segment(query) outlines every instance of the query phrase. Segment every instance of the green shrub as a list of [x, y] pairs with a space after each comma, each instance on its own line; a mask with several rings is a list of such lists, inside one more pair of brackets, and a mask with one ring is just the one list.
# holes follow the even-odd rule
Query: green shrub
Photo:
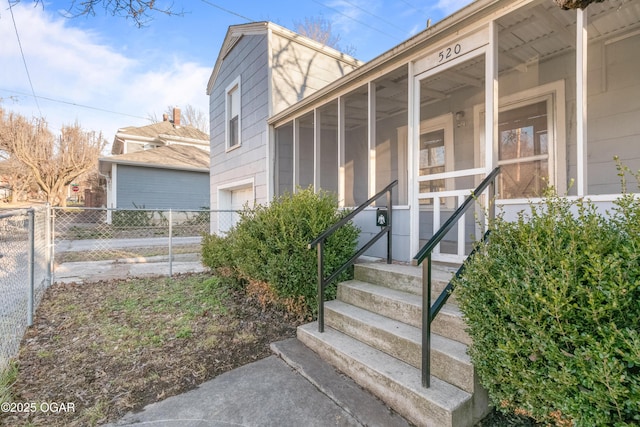
[[225, 268], [230, 268], [234, 267], [234, 263], [231, 251], [230, 237], [226, 236], [221, 236], [214, 234], [209, 235], [205, 234], [202, 241], [202, 263], [212, 269], [217, 270]]
[[[341, 218], [344, 213], [339, 210], [335, 196], [326, 192], [314, 193], [312, 189], [305, 189], [293, 194], [286, 194], [276, 199], [269, 205], [261, 205], [253, 209], [246, 209], [240, 213], [240, 219], [236, 226], [224, 237], [208, 237], [203, 244], [203, 262], [208, 266], [215, 269], [230, 267], [234, 273], [245, 279], [267, 282], [279, 298], [298, 300], [301, 296], [311, 313], [317, 311], [317, 259], [316, 250], [307, 249], [308, 243]], [[329, 274], [351, 257], [355, 252], [359, 230], [352, 224], [348, 223], [333, 234], [325, 243], [325, 275]], [[335, 298], [335, 284], [326, 288], [326, 299]], [[347, 272], [341, 279], [349, 277]]]
[[627, 195], [618, 200], [608, 216], [601, 215], [592, 203], [582, 200], [574, 201], [550, 193], [541, 205], [531, 205], [531, 214], [520, 214], [515, 222], [508, 222], [500, 215], [493, 225], [490, 239], [468, 263], [463, 277], [456, 283], [459, 302], [466, 319], [473, 344], [469, 351], [478, 373], [494, 404], [502, 411], [525, 414], [539, 421], [561, 425], [594, 426], [606, 425], [627, 426], [640, 424], [640, 199]]

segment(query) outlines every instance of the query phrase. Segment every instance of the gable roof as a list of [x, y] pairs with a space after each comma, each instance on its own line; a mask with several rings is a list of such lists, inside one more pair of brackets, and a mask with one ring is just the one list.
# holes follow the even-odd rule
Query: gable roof
[[243, 36], [266, 34], [270, 31], [273, 33], [320, 52], [328, 56], [333, 57], [342, 62], [351, 64], [355, 67], [359, 67], [363, 62], [328, 46], [269, 21], [256, 22], [229, 26], [228, 30], [219, 53], [207, 86], [207, 95], [211, 94], [216, 79], [222, 63], [231, 50]]
[[176, 144], [157, 148], [130, 153], [100, 158], [99, 163], [100, 172], [106, 174], [111, 168], [112, 164], [119, 164], [133, 166], [204, 172], [209, 172], [210, 154], [206, 151], [196, 147]]
[[181, 142], [190, 143], [198, 145], [209, 145], [209, 135], [190, 125], [182, 126], [176, 126], [171, 122], [167, 120], [140, 127], [131, 126], [118, 129], [113, 141], [112, 154], [121, 154], [124, 148], [124, 140], [130, 140], [148, 143], [154, 142], [163, 145], [168, 145], [172, 142]]
[[139, 136], [152, 138], [156, 137], [161, 138], [172, 137], [185, 138], [204, 141], [208, 143], [209, 137], [207, 134], [194, 127], [189, 125], [183, 126], [176, 126], [168, 120], [156, 123], [140, 127], [127, 127], [118, 129], [117, 134], [123, 134], [135, 136]]

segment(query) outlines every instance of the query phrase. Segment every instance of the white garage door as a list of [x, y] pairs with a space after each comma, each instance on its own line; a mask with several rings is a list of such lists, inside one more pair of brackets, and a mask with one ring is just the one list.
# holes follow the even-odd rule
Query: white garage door
[[252, 207], [253, 205], [253, 187], [244, 188], [231, 191], [231, 210], [242, 210], [247, 203]]
[[252, 185], [240, 188], [222, 189], [219, 190], [219, 204], [220, 210], [218, 217], [218, 231], [224, 233], [235, 225], [239, 219], [239, 214], [236, 212], [242, 210], [246, 206], [253, 207], [254, 203], [254, 190]]

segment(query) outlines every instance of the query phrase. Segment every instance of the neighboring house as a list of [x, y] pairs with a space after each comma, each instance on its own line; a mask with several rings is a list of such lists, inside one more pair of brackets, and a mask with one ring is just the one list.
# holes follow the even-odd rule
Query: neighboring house
[[[99, 158], [99, 170], [101, 175], [107, 177], [107, 207], [114, 209], [131, 209], [140, 208], [170, 210], [198, 210], [209, 207], [209, 153], [197, 147], [182, 145], [170, 145], [164, 147], [107, 157]], [[107, 220], [110, 223], [111, 211], [108, 211]]]
[[[528, 199], [539, 197], [548, 183], [556, 187], [560, 195], [587, 196], [606, 205], [621, 192], [613, 155], [634, 170], [640, 169], [640, 2], [609, 0], [581, 10], [562, 10], [551, 0], [478, 0], [363, 65], [268, 22], [230, 27], [207, 88], [211, 101], [211, 207], [239, 207], [244, 200], [263, 204], [286, 191], [308, 186], [337, 192], [342, 207], [356, 206], [396, 179], [400, 182], [394, 193], [394, 258], [407, 262], [478, 182], [496, 166], [501, 166], [496, 201], [509, 214], [526, 208]], [[434, 258], [459, 262], [469, 246], [469, 235], [476, 231], [474, 215], [468, 215], [461, 231], [452, 230], [450, 241]], [[376, 230], [373, 209], [367, 211], [372, 218], [359, 221], [364, 236]]]
[[[107, 187], [106, 207], [112, 209], [132, 209], [136, 207], [154, 209], [194, 210], [209, 206], [209, 135], [189, 125], [181, 125], [180, 108], [173, 108], [171, 121], [166, 113], [162, 122], [140, 127], [128, 127], [119, 129], [115, 136], [112, 148], [112, 156], [99, 159], [99, 171], [101, 176], [106, 179]], [[112, 217], [108, 212], [108, 220]]]
[[141, 127], [127, 127], [118, 129], [113, 142], [111, 154], [115, 155], [126, 154], [149, 149], [172, 145], [185, 145], [198, 147], [209, 152], [209, 136], [195, 127], [187, 125], [181, 125], [181, 116], [180, 109], [176, 107], [172, 111], [173, 116], [171, 121], [166, 113], [162, 116], [164, 121]]
[[[267, 119], [360, 66], [360, 62], [346, 55], [270, 22], [260, 22], [234, 26], [229, 28], [208, 84], [207, 93], [210, 97], [211, 161], [211, 208], [220, 210], [239, 209], [244, 205], [268, 201], [273, 195], [273, 165], [276, 154], [272, 131], [267, 123]], [[224, 231], [213, 224], [213, 231]]]

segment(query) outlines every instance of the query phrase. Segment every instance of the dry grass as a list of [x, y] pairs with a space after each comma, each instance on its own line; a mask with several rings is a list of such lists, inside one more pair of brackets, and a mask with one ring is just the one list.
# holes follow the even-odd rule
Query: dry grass
[[26, 332], [17, 361], [18, 371], [10, 391], [13, 402], [44, 402], [73, 403], [74, 410], [63, 413], [45, 413], [41, 411], [18, 414], [0, 414], [0, 424], [17, 425], [76, 426], [95, 425], [116, 420], [127, 412], [141, 408], [145, 405], [185, 391], [226, 371], [269, 355], [269, 343], [295, 335], [297, 320], [283, 312], [262, 306], [259, 302], [208, 274], [193, 274], [169, 278], [124, 279], [86, 284], [56, 284], [48, 290], [38, 310], [34, 326]]

